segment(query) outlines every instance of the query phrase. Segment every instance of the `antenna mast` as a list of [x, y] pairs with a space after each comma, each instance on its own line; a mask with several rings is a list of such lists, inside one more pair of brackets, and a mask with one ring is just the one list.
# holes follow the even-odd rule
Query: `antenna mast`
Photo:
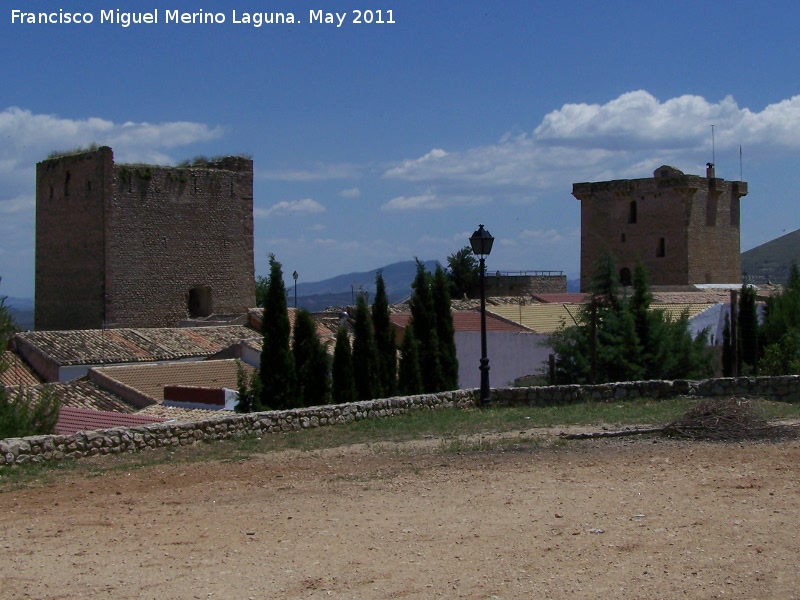
[[711, 123], [712, 144], [712, 165], [715, 165], [715, 144], [714, 129], [715, 125]]

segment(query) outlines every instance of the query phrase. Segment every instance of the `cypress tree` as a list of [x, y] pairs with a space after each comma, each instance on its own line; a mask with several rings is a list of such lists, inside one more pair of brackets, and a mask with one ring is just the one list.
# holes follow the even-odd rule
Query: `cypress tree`
[[301, 309], [296, 312], [295, 318], [293, 351], [298, 387], [298, 406], [314, 406], [328, 403], [329, 397], [329, 382], [327, 354], [324, 347], [320, 341], [316, 328], [316, 323], [307, 310]]
[[367, 400], [379, 397], [380, 386], [378, 376], [378, 357], [372, 325], [368, 307], [363, 296], [359, 295], [357, 299], [354, 328], [353, 351], [352, 355], [355, 386], [358, 400]]
[[425, 271], [424, 264], [416, 259], [417, 271], [415, 279], [412, 285], [413, 290], [410, 305], [415, 338], [419, 344], [419, 363], [422, 369], [423, 392], [428, 393], [434, 393], [443, 390], [441, 366], [439, 362], [439, 347], [436, 324], [436, 320], [431, 291], [431, 275]]
[[405, 329], [404, 337], [401, 349], [401, 355], [399, 369], [398, 384], [399, 392], [404, 395], [415, 395], [423, 393], [423, 383], [420, 365], [419, 345], [415, 337], [413, 324], [409, 324]]
[[723, 331], [722, 355], [721, 359], [722, 365], [722, 373], [724, 377], [731, 377], [733, 372], [733, 355], [731, 343], [731, 322], [730, 315], [726, 313]]
[[756, 293], [753, 288], [744, 284], [740, 293], [738, 321], [739, 328], [740, 356], [740, 364], [739, 373], [744, 375], [746, 370], [753, 375], [758, 373], [758, 326], [756, 308]]
[[332, 370], [332, 399], [333, 403], [338, 404], [349, 403], [355, 401], [356, 396], [353, 368], [352, 353], [348, 333], [346, 327], [341, 327], [337, 331]]
[[437, 265], [433, 278], [432, 291], [432, 298], [438, 343], [438, 352], [439, 364], [442, 371], [442, 390], [453, 390], [458, 389], [458, 373], [459, 369], [455, 341], [455, 334], [449, 289], [449, 282], [443, 269]]
[[264, 311], [262, 323], [263, 341], [260, 366], [260, 374], [262, 386], [260, 408], [286, 409], [297, 407], [296, 378], [293, 356], [290, 350], [290, 334], [291, 330], [286, 299], [286, 293], [280, 264], [271, 253], [269, 257], [270, 273], [264, 301]]
[[397, 352], [393, 328], [390, 320], [389, 307], [385, 286], [381, 270], [376, 277], [376, 292], [372, 308], [372, 318], [378, 362], [378, 378], [381, 397], [391, 397], [396, 393], [397, 385]]

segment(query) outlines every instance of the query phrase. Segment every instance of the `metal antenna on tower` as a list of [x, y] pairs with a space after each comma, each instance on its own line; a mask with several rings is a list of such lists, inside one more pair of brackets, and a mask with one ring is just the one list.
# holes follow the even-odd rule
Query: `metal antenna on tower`
[[745, 181], [743, 180], [742, 163], [742, 148], [741, 143], [739, 149], [740, 169], [740, 181]]
[[715, 125], [711, 123], [712, 144], [712, 165], [715, 165], [715, 146], [714, 129]]

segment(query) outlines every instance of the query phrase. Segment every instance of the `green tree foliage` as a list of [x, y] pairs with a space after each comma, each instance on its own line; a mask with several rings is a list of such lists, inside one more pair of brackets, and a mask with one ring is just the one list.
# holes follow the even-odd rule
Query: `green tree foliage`
[[293, 352], [297, 377], [298, 405], [303, 406], [315, 406], [329, 403], [330, 398], [328, 357], [324, 346], [321, 342], [316, 328], [316, 322], [307, 310], [301, 309], [296, 312], [295, 318]]
[[666, 318], [662, 311], [654, 311], [649, 307], [652, 299], [643, 267], [636, 267], [633, 296], [629, 299], [620, 293], [613, 258], [606, 254], [598, 261], [597, 276], [593, 279], [589, 292], [589, 302], [579, 314], [577, 325], [562, 328], [550, 336], [549, 342], [556, 356], [556, 383], [601, 383], [648, 378], [693, 378], [709, 376], [711, 356], [705, 346], [705, 334], [693, 339], [688, 329], [688, 312], [675, 321]]
[[450, 285], [450, 292], [452, 296], [456, 298], [469, 297], [473, 295], [478, 287], [480, 272], [479, 262], [476, 258], [470, 246], [466, 246], [461, 249], [447, 258], [448, 266], [447, 271], [447, 275]]
[[778, 342], [768, 345], [761, 360], [761, 374], [774, 376], [781, 375], [800, 374], [800, 330], [796, 329], [790, 329], [781, 338]]
[[396, 393], [397, 385], [397, 352], [393, 327], [390, 320], [389, 305], [382, 273], [379, 271], [376, 277], [376, 292], [372, 307], [372, 319], [377, 352], [379, 389], [381, 397], [391, 397]]
[[241, 361], [237, 361], [237, 386], [239, 399], [234, 410], [239, 413], [247, 413], [254, 412], [259, 404], [261, 395], [261, 382], [259, 373], [255, 369], [249, 376]]
[[[0, 385], [0, 439], [53, 433], [59, 416], [60, 401], [54, 389], [50, 386], [41, 386], [35, 391], [20, 388], [16, 390]], [[8, 308], [5, 304], [6, 297], [0, 297], [0, 372], [5, 371], [8, 367], [3, 358], [2, 354], [16, 330], [16, 326]]]
[[726, 313], [723, 331], [722, 354], [721, 360], [722, 364], [722, 373], [724, 377], [731, 377], [733, 374], [733, 361], [731, 324], [730, 315]]
[[378, 374], [378, 357], [370, 313], [363, 295], [359, 295], [357, 299], [354, 326], [354, 333], [352, 357], [353, 363], [353, 369], [357, 399], [366, 401], [380, 396], [380, 386]]
[[424, 393], [434, 393], [443, 390], [443, 383], [441, 367], [439, 360], [439, 343], [436, 325], [436, 318], [431, 290], [431, 275], [426, 271], [422, 262], [416, 259], [417, 270], [415, 279], [412, 284], [413, 292], [410, 302], [412, 321], [415, 337], [419, 344], [419, 364], [425, 366], [422, 370], [423, 389]]
[[0, 439], [49, 434], [54, 432], [59, 414], [60, 402], [57, 394], [52, 386], [46, 385], [39, 387], [36, 391], [21, 389], [13, 390], [0, 386]]
[[754, 288], [745, 284], [740, 291], [739, 298], [738, 324], [739, 330], [739, 374], [758, 374], [759, 347], [758, 338], [758, 325], [756, 307], [756, 292]]
[[356, 395], [351, 346], [347, 330], [345, 327], [340, 327], [337, 332], [334, 353], [332, 372], [332, 401], [336, 404], [341, 404], [355, 401]]
[[785, 287], [781, 293], [772, 295], [767, 301], [764, 322], [761, 328], [764, 350], [763, 365], [760, 374], [776, 375], [800, 374], [800, 325], [800, 270], [797, 263], [792, 263], [789, 278]]
[[264, 301], [267, 291], [269, 280], [269, 278], [259, 275], [255, 279], [255, 306], [261, 308], [264, 306]]
[[414, 326], [410, 324], [405, 330], [401, 351], [401, 356], [399, 368], [398, 387], [401, 394], [406, 395], [415, 395], [420, 394], [424, 391], [420, 361], [419, 345], [414, 334]]
[[449, 284], [444, 270], [438, 264], [433, 277], [431, 290], [438, 345], [438, 357], [441, 370], [441, 390], [451, 390], [458, 389], [458, 372], [459, 368], [455, 342], [455, 334], [449, 289]]
[[264, 299], [264, 313], [262, 322], [263, 344], [261, 356], [260, 373], [262, 386], [260, 408], [285, 409], [297, 407], [296, 378], [293, 355], [290, 349], [290, 338], [291, 330], [286, 300], [286, 293], [280, 264], [271, 253], [269, 258], [270, 272], [267, 289]]

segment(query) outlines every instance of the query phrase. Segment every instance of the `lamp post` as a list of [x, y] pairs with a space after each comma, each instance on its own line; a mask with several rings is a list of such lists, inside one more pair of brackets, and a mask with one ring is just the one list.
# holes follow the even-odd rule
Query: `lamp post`
[[480, 370], [481, 374], [480, 391], [480, 406], [485, 407], [491, 406], [491, 400], [489, 380], [489, 361], [487, 355], [486, 324], [485, 287], [485, 256], [490, 255], [494, 239], [488, 231], [484, 229], [484, 225], [480, 224], [478, 229], [470, 238], [470, 242], [473, 253], [479, 257], [480, 279], [481, 317], [481, 349]]
[[295, 270], [292, 275], [292, 276], [294, 280], [294, 307], [296, 310], [297, 306], [297, 281], [299, 276], [297, 271]]

